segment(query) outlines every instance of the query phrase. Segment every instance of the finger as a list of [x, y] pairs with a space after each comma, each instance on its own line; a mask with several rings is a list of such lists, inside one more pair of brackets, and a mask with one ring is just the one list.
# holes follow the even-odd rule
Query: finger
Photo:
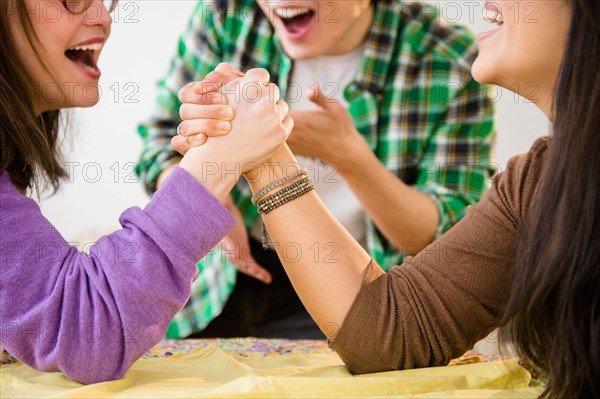
[[275, 84], [270, 82], [267, 86], [266, 90], [268, 94], [269, 98], [269, 101], [276, 105], [280, 100], [280, 92], [279, 87]]
[[288, 115], [289, 111], [289, 105], [283, 100], [277, 101], [276, 108], [282, 122]]
[[226, 135], [231, 129], [231, 122], [227, 121], [208, 119], [188, 119], [190, 120], [185, 120], [179, 125], [178, 132], [179, 135], [185, 137], [191, 137], [203, 133], [210, 137]]
[[194, 85], [198, 82], [190, 82], [181, 88], [178, 93], [178, 97], [181, 102], [185, 102], [185, 98], [189, 96], [191, 92], [192, 94]]
[[198, 94], [203, 94], [211, 92], [215, 92], [219, 90], [221, 86], [231, 81], [244, 76], [244, 74], [236, 69], [230, 64], [222, 62], [223, 63], [218, 64], [216, 68], [208, 74], [205, 77], [201, 82], [196, 83], [193, 87], [194, 91]]
[[227, 99], [223, 94], [216, 92], [196, 93], [194, 88], [199, 82], [191, 82], [184, 86], [178, 93], [178, 97], [181, 103], [211, 104], [227, 104]]
[[284, 129], [284, 130], [286, 134], [286, 138], [290, 138], [289, 137], [294, 127], [294, 121], [292, 117], [288, 116], [282, 121], [282, 122]]
[[193, 91], [198, 94], [204, 94], [212, 92], [216, 92], [225, 84], [230, 81], [238, 78], [237, 76], [217, 71], [213, 71], [208, 74], [205, 77], [202, 81], [196, 83], [193, 87]]
[[338, 101], [324, 94], [318, 84], [316, 84], [310, 88], [308, 95], [308, 99], [312, 102], [327, 110], [329, 109], [333, 109], [338, 102]]
[[262, 282], [269, 285], [272, 281], [272, 277], [270, 273], [265, 269], [258, 264], [254, 259], [246, 261], [241, 261], [236, 264], [234, 264], [239, 271]]
[[236, 75], [239, 77], [243, 77], [244, 73], [236, 69], [230, 64], [225, 62], [220, 62], [215, 69], [215, 71], [218, 71], [223, 73]]
[[201, 82], [198, 82], [192, 86], [193, 90], [198, 94], [205, 94], [211, 92], [216, 92], [226, 83], [244, 76], [244, 74], [238, 71], [229, 64], [225, 63], [220, 63], [216, 69], [207, 74]]
[[204, 144], [207, 140], [207, 136], [203, 133], [197, 135], [188, 137], [180, 136], [174, 136], [171, 140], [171, 144], [174, 150], [178, 152], [179, 154], [184, 155], [190, 148], [200, 146]]
[[257, 82], [258, 83], [266, 86], [269, 82], [270, 80], [270, 76], [269, 72], [265, 69], [261, 68], [253, 68], [255, 69], [250, 69], [246, 74], [244, 79], [246, 79]]
[[182, 120], [197, 119], [211, 119], [228, 121], [233, 120], [235, 113], [232, 107], [225, 105], [210, 105], [187, 103], [183, 103], [180, 107], [179, 113]]
[[221, 104], [227, 104], [227, 99], [222, 93], [218, 92], [212, 92], [201, 94], [196, 93], [192, 88], [183, 90], [181, 90], [178, 97], [181, 103], [188, 103], [204, 105]]

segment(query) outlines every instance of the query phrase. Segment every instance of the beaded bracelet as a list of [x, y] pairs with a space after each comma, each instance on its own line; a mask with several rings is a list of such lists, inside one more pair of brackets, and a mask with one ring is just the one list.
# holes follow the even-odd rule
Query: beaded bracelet
[[251, 199], [253, 204], [256, 205], [259, 200], [270, 191], [277, 187], [286, 183], [300, 176], [307, 177], [307, 169], [300, 169], [294, 173], [272, 182], [258, 191]]
[[302, 179], [276, 192], [276, 193], [261, 200], [257, 204], [259, 213], [263, 214], [267, 214], [282, 205], [314, 189], [314, 186], [307, 176], [302, 178]]
[[[259, 213], [263, 214], [267, 214], [279, 207], [313, 190], [314, 189], [314, 185], [310, 179], [306, 175], [303, 178], [293, 184], [278, 191], [276, 193], [261, 200], [257, 204]], [[263, 220], [262, 225], [262, 245], [265, 250], [269, 248], [266, 228]]]

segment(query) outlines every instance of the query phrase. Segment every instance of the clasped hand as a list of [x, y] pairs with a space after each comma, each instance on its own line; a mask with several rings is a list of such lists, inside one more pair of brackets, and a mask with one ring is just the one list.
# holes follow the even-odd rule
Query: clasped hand
[[[293, 120], [288, 114], [289, 108], [286, 102], [280, 99], [279, 87], [269, 82], [269, 73], [263, 69], [253, 69], [244, 74], [236, 70], [230, 64], [222, 63], [201, 82], [190, 83], [180, 90], [179, 97], [181, 102], [180, 115], [182, 122], [178, 129], [178, 135], [173, 138], [171, 143], [174, 149], [183, 155], [191, 153], [190, 148], [210, 146], [211, 159], [219, 159], [230, 164], [226, 169], [239, 171], [246, 175], [265, 161], [285, 142], [293, 127]], [[268, 284], [272, 279], [270, 274], [255, 261], [250, 252], [248, 235], [240, 212], [229, 197], [224, 204], [239, 222], [219, 244], [223, 254], [239, 271], [258, 279]], [[208, 161], [199, 157], [198, 162]], [[205, 143], [210, 136], [210, 143]]]
[[[351, 116], [346, 108], [335, 99], [329, 97], [321, 91], [320, 86], [316, 85], [308, 91], [308, 99], [315, 104], [315, 109], [307, 111], [290, 111], [289, 115], [294, 121], [293, 130], [287, 140], [288, 145], [295, 155], [317, 158], [324, 162], [332, 164], [339, 171], [348, 166], [348, 161], [356, 152], [364, 150], [366, 143], [355, 127]], [[191, 83], [180, 92], [180, 99], [183, 103], [181, 110], [181, 116], [184, 121], [181, 126], [183, 137], [178, 136], [173, 139], [172, 145], [178, 152], [183, 153], [192, 147], [203, 145], [208, 137], [219, 136], [229, 133], [231, 126], [231, 122], [235, 116], [233, 108], [227, 105], [227, 98], [218, 90], [224, 85], [245, 75], [223, 62], [200, 83]]]

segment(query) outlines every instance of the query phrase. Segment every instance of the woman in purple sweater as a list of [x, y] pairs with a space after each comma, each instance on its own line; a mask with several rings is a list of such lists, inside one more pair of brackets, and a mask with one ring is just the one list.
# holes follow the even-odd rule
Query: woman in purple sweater
[[[119, 217], [123, 229], [102, 238], [85, 254], [71, 247], [41, 213], [39, 207], [26, 193], [50, 185], [56, 189], [65, 172], [60, 159], [58, 128], [61, 108], [93, 106], [96, 101], [100, 71], [97, 63], [102, 47], [109, 35], [112, 20], [110, 14], [117, 0], [15, 0], [0, 2], [0, 134], [2, 145], [0, 153], [0, 343], [12, 356], [41, 371], [61, 371], [69, 378], [86, 384], [120, 378], [135, 361], [163, 337], [171, 318], [187, 301], [192, 281], [197, 273], [196, 262], [224, 236], [234, 224], [234, 219], [221, 204], [239, 177], [232, 174], [232, 170], [249, 171], [254, 163], [264, 161], [285, 141], [292, 127], [285, 103], [272, 95], [279, 92], [268, 85], [269, 75], [265, 70], [252, 70], [242, 77], [242, 82], [261, 90], [259, 100], [231, 102], [237, 119], [230, 127], [231, 133], [187, 152], [180, 165], [144, 209], [130, 208]], [[219, 94], [211, 94], [220, 104], [226, 100]], [[205, 173], [207, 162], [219, 167]], [[214, 101], [214, 111], [223, 106]], [[53, 8], [52, 19], [48, 13], [49, 7]]]

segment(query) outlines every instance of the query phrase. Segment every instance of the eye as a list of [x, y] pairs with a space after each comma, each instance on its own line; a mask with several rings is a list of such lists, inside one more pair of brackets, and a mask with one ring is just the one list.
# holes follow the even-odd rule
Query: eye
[[[80, 14], [86, 11], [91, 5], [96, 0], [62, 0], [65, 7], [68, 11], [74, 14]], [[118, 0], [102, 0], [103, 5], [109, 13], [112, 13], [116, 8], [118, 4]]]
[[89, 6], [92, 0], [63, 0], [63, 3], [66, 9], [70, 12], [74, 14], [78, 14], [84, 12]]

